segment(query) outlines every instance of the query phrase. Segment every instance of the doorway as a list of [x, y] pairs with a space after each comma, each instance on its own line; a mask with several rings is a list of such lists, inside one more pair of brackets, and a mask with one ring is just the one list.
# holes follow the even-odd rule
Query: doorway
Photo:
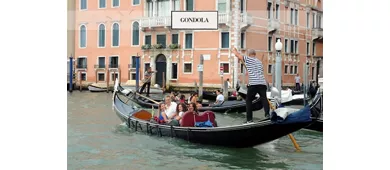
[[[166, 59], [165, 55], [161, 54], [159, 54], [156, 58], [156, 72], [157, 70], [156, 77], [156, 84], [160, 85], [160, 87], [163, 87], [163, 76], [165, 76], [166, 70]], [[165, 79], [166, 81], [166, 76]]]

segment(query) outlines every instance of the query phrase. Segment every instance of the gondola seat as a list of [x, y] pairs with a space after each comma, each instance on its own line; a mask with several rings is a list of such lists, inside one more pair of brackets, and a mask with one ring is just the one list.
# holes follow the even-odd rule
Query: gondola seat
[[195, 126], [195, 122], [205, 122], [209, 120], [214, 125], [212, 126], [217, 127], [217, 125], [215, 119], [216, 118], [214, 112], [210, 111], [206, 111], [202, 113], [204, 114], [198, 115], [194, 114], [194, 112], [191, 112], [189, 111], [185, 113], [184, 114], [181, 121], [181, 127], [193, 127]]

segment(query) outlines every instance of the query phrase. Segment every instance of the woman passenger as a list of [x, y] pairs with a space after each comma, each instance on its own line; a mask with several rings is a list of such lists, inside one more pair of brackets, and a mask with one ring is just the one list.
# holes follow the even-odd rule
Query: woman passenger
[[184, 113], [188, 110], [187, 106], [183, 103], [179, 103], [177, 106], [176, 110], [177, 116], [174, 118], [179, 121], [183, 116]]
[[156, 116], [154, 116], [155, 119], [159, 124], [164, 123], [165, 123], [166, 118], [165, 119], [164, 116], [165, 114], [165, 118], [166, 117], [165, 113], [165, 105], [164, 103], [160, 103], [158, 106], [158, 112]]

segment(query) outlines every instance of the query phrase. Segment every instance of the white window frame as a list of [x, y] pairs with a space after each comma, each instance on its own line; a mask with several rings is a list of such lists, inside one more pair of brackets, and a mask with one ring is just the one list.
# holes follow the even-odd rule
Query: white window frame
[[168, 38], [167, 34], [168, 36], [167, 32], [157, 32], [155, 33], [156, 39], [156, 45], [157, 43], [157, 36], [160, 35], [165, 35], [166, 39], [165, 38], [165, 43], [166, 47], [164, 48], [169, 48], [168, 39]]
[[[136, 72], [135, 71], [131, 71], [129, 77], [130, 80], [136, 80]], [[132, 75], [135, 74], [135, 79], [132, 78]]]
[[[97, 74], [97, 82], [106, 82], [106, 72], [102, 71], [98, 71]], [[104, 74], [104, 79], [102, 80], [103, 81], [99, 80], [99, 74]]]
[[[140, 5], [142, 0], [139, 0], [139, 3], [138, 4], [134, 4], [134, 0], [132, 0], [132, 4], [131, 2], [132, 6], [139, 6]], [[157, 4], [157, 3], [156, 2], [156, 4]]]
[[[289, 75], [294, 75], [294, 64], [289, 64]], [[291, 67], [293, 67], [293, 70], [291, 72]]]
[[119, 81], [121, 76], [119, 72], [120, 71], [111, 72], [110, 70], [109, 74], [110, 72], [110, 81], [115, 81], [113, 79], [113, 75], [114, 73], [117, 74], [119, 75], [115, 78], [118, 78]]
[[[107, 32], [106, 25], [103, 23], [101, 23], [98, 25], [97, 38], [98, 36], [97, 41], [97, 48], [105, 48], [107, 43], [106, 39], [107, 35], [107, 34], [106, 30]], [[99, 47], [100, 33], [100, 25], [103, 25], [104, 27], [105, 36], [104, 37], [104, 46], [103, 47]]]
[[306, 28], [310, 28], [310, 13], [308, 12], [306, 12]]
[[[184, 45], [183, 49], [186, 50], [190, 50], [194, 49], [194, 32], [184, 32], [184, 39], [183, 37], [184, 41], [183, 45], [184, 43]], [[190, 48], [186, 48], [186, 34], [192, 34], [192, 47]]]
[[[79, 36], [79, 41], [78, 45], [79, 43], [79, 48], [82, 49], [83, 49], [87, 48], [88, 44], [88, 40], [87, 42], [88, 38], [87, 39], [88, 35], [87, 26], [86, 24], [80, 24], [79, 29], [79, 34], [78, 32]], [[85, 46], [86, 47], [81, 47], [81, 27], [84, 26], [85, 26], [85, 43], [86, 41]]]
[[230, 63], [231, 62], [224, 61], [220, 61], [218, 67], [219, 65], [217, 73], [220, 73], [220, 70], [221, 64], [229, 64], [227, 65], [229, 66], [228, 73], [223, 73], [223, 75], [229, 75], [230, 73], [231, 68]]
[[107, 0], [103, 0], [105, 1], [105, 7], [101, 8], [100, 7], [100, 0], [96, 0], [98, 1], [98, 7], [97, 5], [98, 9], [106, 9], [107, 7]]
[[[284, 75], [289, 75], [289, 64], [284, 64]], [[287, 65], [287, 70], [285, 69], [286, 67]], [[286, 72], [287, 72], [287, 73], [286, 74]]]
[[107, 62], [108, 66], [108, 69], [110, 69], [109, 65], [112, 63], [109, 61], [111, 61], [111, 57], [118, 57], [118, 68], [110, 68], [113, 69], [119, 69], [120, 65], [120, 56], [116, 54], [112, 55], [109, 55], [108, 58], [108, 64]]
[[[187, 11], [186, 6], [186, 1], [188, 0], [182, 0], [184, 1], [183, 6], [183, 11]], [[195, 11], [195, 0], [191, 0], [193, 1], [193, 7], [192, 11]], [[217, 2], [218, 4], [218, 1]]]
[[316, 43], [314, 41], [312, 44], [313, 51], [312, 49], [312, 55], [315, 56], [316, 56]]
[[[231, 39], [230, 35], [230, 31], [221, 31], [219, 35], [219, 45], [220, 43], [219, 48], [222, 49], [229, 49], [231, 45], [230, 43]], [[222, 48], [222, 33], [228, 33], [229, 36], [227, 37], [229, 38], [228, 41], [229, 43], [228, 48]]]
[[119, 8], [120, 6], [120, 0], [118, 0], [118, 6], [114, 7], [114, 0], [111, 0], [112, 4], [111, 2], [111, 8]]
[[146, 41], [146, 36], [150, 36], [151, 38], [151, 45], [150, 43], [151, 47], [153, 45], [152, 40], [152, 34], [150, 33], [145, 33], [143, 39], [143, 44], [141, 45], [147, 45], [144, 43], [146, 43], [145, 39]]
[[97, 63], [96, 65], [100, 66], [99, 65], [99, 58], [104, 58], [105, 64], [104, 62], [105, 66], [106, 69], [106, 56], [97, 56], [96, 64]]
[[[177, 32], [171, 32], [171, 37], [170, 35], [171, 39], [171, 44], [173, 44], [172, 34], [173, 36], [173, 34], [177, 34], [178, 36], [178, 43], [180, 46], [180, 33], [179, 32], [175, 33]], [[168, 46], [169, 46], [169, 45], [168, 44]]]
[[310, 48], [311, 48], [310, 43], [310, 41], [307, 41], [306, 44], [306, 55], [309, 56], [311, 51]]
[[[81, 81], [79, 80], [83, 81], [87, 81], [88, 80], [87, 71], [79, 71], [78, 76], [78, 81]], [[81, 80], [82, 76], [80, 75], [85, 74], [85, 80]]]
[[[272, 38], [273, 38], [271, 34], [270, 36], [268, 33], [267, 40], [267, 52], [272, 52], [273, 51]], [[269, 45], [271, 48], [272, 49], [269, 49]], [[270, 43], [270, 39], [271, 37], [271, 41]]]
[[[272, 1], [270, 2], [271, 1], [267, 1], [266, 9], [267, 17], [266, 19], [269, 20], [273, 19], [273, 5]], [[271, 4], [270, 9], [269, 16], [268, 13], [268, 8], [267, 10], [269, 2]]]
[[295, 54], [299, 54], [299, 41], [300, 40], [296, 39], [294, 41], [294, 46]]
[[[247, 37], [246, 32], [241, 32], [240, 37], [240, 44], [242, 39], [242, 34], [244, 34], [244, 39], [242, 47], [244, 47], [240, 49], [246, 49], [246, 39]], [[241, 46], [240, 45], [240, 47], [241, 47]]]
[[[294, 64], [294, 75], [298, 75], [296, 74], [300, 71], [299, 70], [298, 64]], [[297, 69], [295, 71], [295, 66]]]
[[[246, 13], [247, 5], [246, 7], [247, 1], [248, 0], [243, 0], [243, 6], [242, 4], [243, 12], [244, 13]], [[229, 7], [228, 10], [230, 13], [230, 0], [228, 0]], [[241, 2], [242, 1], [238, 2], [241, 3]], [[240, 10], [240, 12], [241, 12], [241, 11]]]
[[[268, 63], [267, 68], [267, 75], [272, 75], [272, 64]], [[270, 67], [271, 65], [271, 69], [270, 71]]]
[[82, 0], [79, 0], [79, 11], [84, 11], [88, 10], [88, 0], [84, 0], [86, 1], [86, 8], [85, 9], [81, 9], [81, 4]]
[[[132, 67], [127, 69], [132, 70], [132, 68], [134, 73], [136, 71], [133, 69], [136, 69], [136, 67], [133, 67], [133, 56], [136, 56], [136, 54], [134, 55], [130, 55], [129, 58], [130, 63]], [[140, 62], [140, 70], [142, 65]], [[141, 58], [140, 61], [141, 63]]]
[[[295, 16], [294, 21], [296, 21], [295, 26], [296, 25], [297, 26], [299, 26], [299, 15], [300, 11], [299, 13], [299, 7], [298, 9], [294, 9], [294, 14]], [[295, 19], [296, 17], [296, 20]]]
[[[193, 62], [183, 62], [183, 74], [193, 74]], [[191, 64], [191, 72], [185, 72], [185, 64]]]
[[[281, 16], [280, 15], [280, 10], [281, 6], [279, 2], [276, 2], [275, 7], [275, 17], [273, 17], [277, 20], [280, 20]], [[276, 5], [280, 6], [279, 7], [277, 11]]]
[[[88, 67], [88, 57], [86, 56], [79, 56], [74, 60], [76, 61], [76, 65], [74, 65], [74, 68], [77, 69], [87, 69]], [[77, 65], [79, 65], [78, 60], [80, 58], [85, 58], [87, 61], [87, 68], [77, 68]]]
[[178, 78], [174, 79], [172, 75], [173, 71], [173, 70], [172, 68], [171, 70], [171, 80], [177, 80], [179, 79], [179, 65], [177, 61], [172, 61], [171, 64], [171, 69], [172, 67], [173, 62], [174, 63], [176, 63], [177, 69], [177, 77]]
[[[112, 48], [119, 48], [120, 44], [120, 23], [119, 22], [114, 22], [113, 24], [112, 22], [111, 29], [111, 45], [110, 43], [111, 47]], [[114, 36], [113, 31], [114, 31], [113, 27], [115, 23], [119, 24], [118, 25], [118, 35], [119, 33], [118, 38], [118, 46], [113, 46], [113, 38], [114, 38], [113, 34]]]
[[[223, 14], [228, 14], [230, 11], [230, 1], [232, 0], [226, 0], [226, 13], [220, 13]], [[216, 4], [216, 9], [214, 10], [218, 11], [218, 14], [219, 12], [218, 10], [219, 6], [219, 0], [215, 0]], [[194, 2], [196, 1], [194, 0], [193, 0]], [[245, 2], [244, 3], [245, 5]]]
[[[289, 46], [289, 39], [288, 38], [284, 38], [285, 48], [284, 46], [285, 50], [285, 53], [290, 53]], [[286, 42], [287, 40], [287, 44]]]
[[131, 25], [131, 34], [130, 32], [131, 36], [131, 44], [130, 42], [132, 48], [133, 47], [139, 47], [141, 43], [140, 39], [141, 35], [141, 30], [142, 29], [138, 28], [139, 29], [138, 42], [139, 44], [138, 45], [134, 45], [133, 42], [133, 30], [134, 32], [133, 28], [133, 24], [136, 22], [137, 22], [140, 27], [140, 23], [138, 21], [133, 21]]

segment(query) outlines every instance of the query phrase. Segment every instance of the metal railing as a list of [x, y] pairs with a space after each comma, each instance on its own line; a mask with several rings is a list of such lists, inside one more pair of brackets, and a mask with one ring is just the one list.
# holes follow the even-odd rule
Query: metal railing
[[119, 64], [111, 64], [110, 63], [109, 68], [119, 68]]
[[87, 68], [87, 64], [78, 64], [77, 63], [76, 68], [81, 69], [86, 69]]
[[98, 68], [103, 69], [107, 66], [105, 64], [101, 65], [97, 64], [99, 65], [94, 65], [94, 68], [97, 69]]

